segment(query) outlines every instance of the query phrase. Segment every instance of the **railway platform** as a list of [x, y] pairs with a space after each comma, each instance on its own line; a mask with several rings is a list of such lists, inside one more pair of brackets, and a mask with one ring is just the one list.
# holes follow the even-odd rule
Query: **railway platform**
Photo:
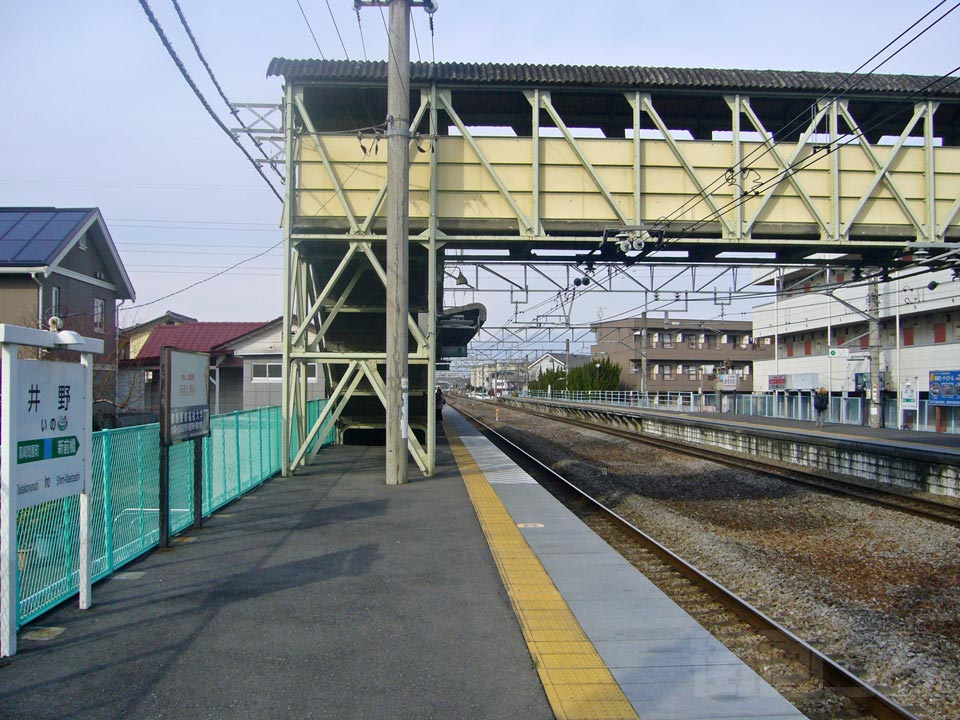
[[344, 445], [324, 450], [313, 466], [288, 479], [276, 478], [209, 519], [202, 530], [179, 537], [171, 550], [154, 552], [94, 587], [94, 606], [85, 612], [64, 604], [20, 631], [20, 653], [0, 668], [0, 716], [7, 718], [380, 718], [698, 718], [733, 717], [766, 720], [804, 717], [454, 412], [448, 408], [436, 476], [393, 488], [383, 484], [384, 449]]

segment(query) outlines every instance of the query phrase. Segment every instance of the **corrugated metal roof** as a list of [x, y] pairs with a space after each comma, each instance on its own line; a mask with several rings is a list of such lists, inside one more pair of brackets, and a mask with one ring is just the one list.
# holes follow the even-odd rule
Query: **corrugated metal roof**
[[10, 266], [48, 266], [84, 226], [96, 209], [16, 208], [0, 208], [0, 264]]
[[210, 352], [216, 347], [264, 326], [265, 322], [194, 322], [181, 325], [162, 325], [154, 328], [137, 357], [138, 361], [160, 358], [162, 348], [168, 346], [183, 350], [201, 352]]
[[[855, 88], [855, 94], [912, 94], [924, 92], [929, 95], [960, 96], [960, 85], [955, 77], [935, 82], [937, 77], [908, 75], [859, 75], [851, 77], [848, 73], [803, 72], [797, 71], [619, 66], [587, 66], [489, 63], [420, 63], [411, 63], [411, 83], [436, 81], [444, 84], [546, 86], [573, 86], [642, 89], [784, 91], [819, 93], [838, 92], [837, 88]], [[363, 82], [385, 83], [387, 79], [387, 63], [383, 61], [322, 60], [274, 58], [269, 64], [267, 75], [302, 81]]]

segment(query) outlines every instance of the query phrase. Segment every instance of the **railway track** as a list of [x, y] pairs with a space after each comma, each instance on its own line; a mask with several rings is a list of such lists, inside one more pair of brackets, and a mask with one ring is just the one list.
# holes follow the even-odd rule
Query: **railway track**
[[473, 415], [461, 405], [456, 409], [535, 478], [686, 611], [811, 718], [832, 718], [836, 717], [885, 720], [917, 720], [916, 716], [823, 654], [731, 591], [701, 572], [664, 546]]
[[583, 420], [559, 416], [511, 405], [510, 410], [559, 422], [643, 443], [647, 445], [701, 458], [732, 467], [768, 474], [778, 478], [821, 490], [854, 498], [878, 506], [896, 510], [960, 528], [960, 507], [939, 502], [921, 497], [907, 495], [877, 486], [873, 487], [857, 482], [846, 481], [841, 478], [821, 473], [816, 470], [804, 470], [772, 463], [759, 456], [746, 457], [701, 446], [688, 445]]

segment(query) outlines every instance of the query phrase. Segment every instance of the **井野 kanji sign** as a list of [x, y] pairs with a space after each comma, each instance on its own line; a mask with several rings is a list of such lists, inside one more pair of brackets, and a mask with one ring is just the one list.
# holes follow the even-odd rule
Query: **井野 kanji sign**
[[13, 400], [14, 421], [11, 427], [14, 453], [12, 464], [14, 468], [12, 493], [19, 509], [81, 493], [84, 489], [84, 456], [82, 439], [86, 414], [86, 402], [84, 384], [84, 369], [76, 363], [69, 363], [21, 360], [17, 386]]

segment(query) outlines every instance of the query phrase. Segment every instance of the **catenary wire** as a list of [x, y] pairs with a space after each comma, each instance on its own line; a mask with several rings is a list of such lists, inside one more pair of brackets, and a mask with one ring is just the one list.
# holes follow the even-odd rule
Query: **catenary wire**
[[[852, 72], [848, 74], [831, 89], [824, 93], [810, 105], [815, 109], [821, 101], [834, 95], [851, 77], [858, 77], [854, 84], [842, 90], [836, 98], [841, 98], [861, 84], [883, 66], [960, 6], [960, 2], [956, 4], [892, 54], [863, 75], [855, 75], [862, 69], [913, 29], [947, 1], [940, 2]], [[767, 139], [731, 168], [736, 171], [745, 167], [747, 162], [757, 153], [763, 153], [754, 162], [773, 151], [774, 147], [782, 143], [775, 138], [798, 128], [806, 119], [806, 110], [798, 113], [778, 130], [770, 134]], [[726, 179], [726, 171], [715, 179], [701, 191], [688, 200], [666, 218], [657, 221], [657, 227], [664, 222], [668, 222], [705, 201], [713, 188], [724, 183]]]

